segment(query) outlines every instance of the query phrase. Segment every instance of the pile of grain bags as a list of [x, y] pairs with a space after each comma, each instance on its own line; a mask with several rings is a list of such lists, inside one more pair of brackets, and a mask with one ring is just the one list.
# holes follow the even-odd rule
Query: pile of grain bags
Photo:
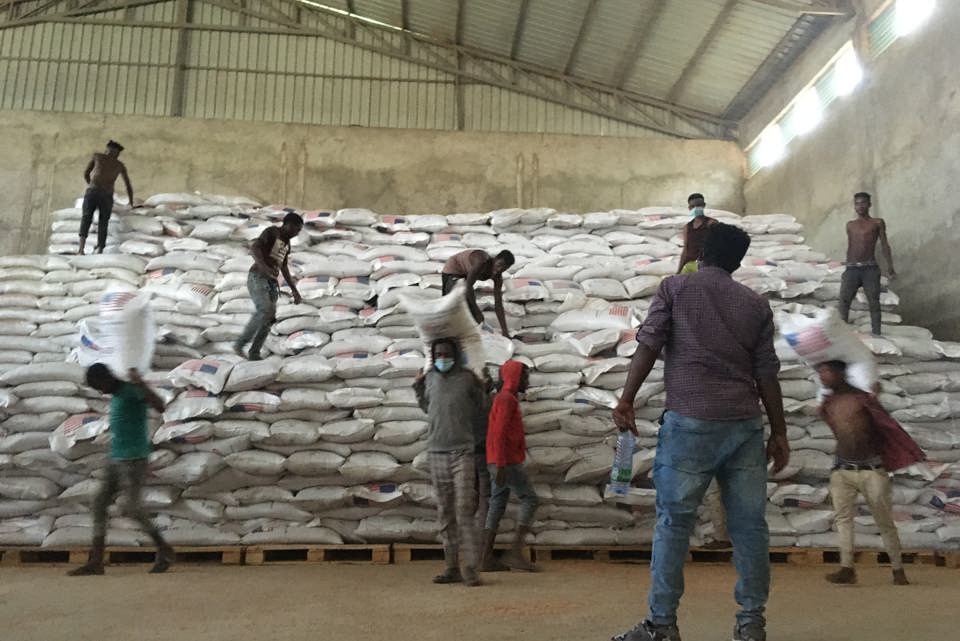
[[[661, 367], [654, 370], [639, 396], [640, 449], [634, 459], [640, 485], [628, 506], [604, 501], [601, 490], [613, 460], [614, 431], [609, 413], [624, 383], [636, 332], [662, 277], [675, 273], [688, 211], [664, 207], [575, 214], [535, 208], [397, 218], [359, 209], [304, 211], [305, 231], [294, 241], [290, 263], [304, 300], [295, 306], [284, 293], [261, 363], [239, 362], [230, 348], [253, 309], [246, 291], [249, 242], [287, 212], [244, 199], [192, 194], [159, 194], [142, 207], [116, 214], [106, 256], [8, 257], [0, 265], [0, 544], [85, 545], [90, 538], [90, 505], [106, 453], [105, 401], [82, 385], [82, 367], [98, 359], [96, 302], [106, 288], [149, 290], [159, 332], [150, 381], [169, 404], [165, 413], [151, 420], [155, 449], [145, 498], [171, 542], [182, 544], [436, 541], [435, 499], [424, 462], [425, 419], [409, 386], [426, 359], [412, 321], [399, 305], [402, 294], [439, 298], [441, 265], [462, 249], [511, 250], [518, 260], [505, 281], [504, 300], [513, 342], [495, 334], [492, 291], [477, 292], [488, 319], [482, 338], [494, 378], [496, 365], [513, 356], [531, 366], [531, 388], [522, 404], [528, 433], [528, 460], [542, 503], [534, 529], [540, 544], [646, 544], [652, 539], [654, 493], [648, 482], [664, 395]], [[920, 328], [900, 327], [895, 294], [883, 293], [886, 339], [866, 339], [880, 360], [885, 403], [941, 466], [936, 481], [897, 476], [894, 497], [907, 547], [958, 547], [959, 472], [960, 429], [956, 426], [960, 349], [938, 342]], [[812, 372], [784, 352], [783, 380], [793, 461], [780, 477], [769, 482], [769, 520], [775, 545], [832, 545], [827, 483], [834, 440], [816, 416]], [[836, 302], [842, 268], [803, 244], [802, 229], [789, 215], [749, 216], [707, 212], [750, 231], [754, 242], [737, 279], [768, 297], [775, 310], [810, 314]], [[117, 544], [145, 543], [143, 535], [117, 512], [108, 539]], [[55, 212], [55, 233], [68, 234], [79, 210]], [[867, 513], [857, 521], [866, 544], [880, 543]], [[865, 300], [854, 303], [853, 322], [868, 325]], [[71, 252], [66, 236], [52, 238], [51, 254]], [[697, 528], [697, 541], [712, 537], [706, 518]]]

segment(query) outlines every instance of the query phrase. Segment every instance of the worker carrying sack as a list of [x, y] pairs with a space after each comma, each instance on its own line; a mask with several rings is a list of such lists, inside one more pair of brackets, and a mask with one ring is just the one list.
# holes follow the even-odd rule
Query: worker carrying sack
[[[878, 379], [878, 374], [876, 361], [871, 351], [858, 337], [852, 328], [842, 321], [835, 309], [823, 309], [814, 318], [796, 314], [780, 314], [777, 319], [780, 331], [784, 342], [806, 365], [813, 367], [827, 361], [837, 360], [846, 363], [846, 378], [850, 385], [869, 393], [874, 393]], [[822, 390], [818, 391], [818, 401], [822, 398]]]
[[116, 376], [125, 378], [129, 369], [133, 368], [142, 373], [149, 372], [155, 346], [156, 326], [149, 303], [149, 294], [126, 291], [106, 291], [99, 302], [99, 346], [102, 353], [102, 362], [107, 365]]
[[[461, 365], [473, 371], [479, 376], [483, 376], [486, 360], [484, 347], [479, 326], [474, 319], [465, 300], [465, 286], [462, 282], [457, 284], [449, 294], [438, 299], [427, 298], [414, 294], [405, 294], [400, 296], [401, 307], [411, 316], [425, 347], [424, 354], [429, 354], [432, 342], [441, 338], [452, 338], [458, 342], [462, 361]], [[428, 358], [424, 369], [428, 369], [432, 364]]]

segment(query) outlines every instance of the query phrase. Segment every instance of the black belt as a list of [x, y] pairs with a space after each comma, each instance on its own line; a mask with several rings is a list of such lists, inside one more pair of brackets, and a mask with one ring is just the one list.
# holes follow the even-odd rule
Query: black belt
[[882, 463], [877, 464], [861, 463], [844, 462], [836, 461], [832, 470], [857, 471], [870, 471], [883, 470], [885, 469]]

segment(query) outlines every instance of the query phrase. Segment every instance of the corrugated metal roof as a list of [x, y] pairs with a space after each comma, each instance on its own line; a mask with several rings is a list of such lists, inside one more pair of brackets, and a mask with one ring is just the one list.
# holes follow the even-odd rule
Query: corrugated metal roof
[[401, 3], [397, 0], [354, 0], [353, 4], [356, 14], [393, 26], [401, 27]]
[[597, 6], [595, 15], [579, 52], [577, 61], [572, 70], [572, 74], [581, 77], [606, 80], [612, 77], [622, 60], [625, 50], [629, 49], [638, 17], [645, 15], [654, 0], [602, 0]]
[[[571, 59], [570, 75], [616, 88], [624, 67], [632, 72], [623, 81], [624, 89], [719, 116], [733, 109], [742, 115], [760, 96], [755, 89], [770, 85], [768, 76], [779, 74], [834, 17], [812, 15], [802, 19], [803, 0], [785, 0], [781, 4], [797, 4], [795, 11], [766, 3], [761, 0], [739, 0], [725, 13], [726, 0], [530, 0], [516, 59], [563, 74]], [[407, 0], [409, 29], [448, 44], [455, 41], [459, 8], [462, 4], [462, 45], [501, 57], [510, 56], [523, 0]], [[320, 0], [320, 4], [341, 8], [352, 6], [355, 14], [398, 27], [402, 26], [402, 0]], [[594, 9], [574, 59], [570, 57], [592, 5]], [[648, 34], [645, 43], [634, 42], [640, 33]], [[636, 60], [628, 58], [636, 50]]]
[[677, 2], [669, 0], [648, 42], [643, 45], [633, 73], [624, 86], [628, 89], [661, 98], [665, 98], [723, 7], [723, 0], [701, 0], [694, 2], [683, 0]]
[[519, 7], [519, 3], [515, 0], [484, 0], [480, 2], [467, 2], [464, 11], [464, 45], [488, 51], [503, 56], [510, 56]]
[[583, 18], [583, 12], [588, 0], [531, 0], [523, 36], [518, 54], [519, 60], [536, 64], [558, 71], [562, 71], [564, 64], [576, 38]]
[[724, 117], [733, 120], [740, 120], [749, 112], [753, 104], [765, 94], [818, 36], [826, 30], [830, 23], [811, 15], [805, 15], [796, 20], [790, 31], [778, 43], [773, 52], [757, 70], [752, 77], [741, 89], [724, 113]]
[[[411, 30], [434, 38], [441, 41], [453, 42], [455, 37], [457, 6], [456, 0], [410, 0], [410, 26]], [[398, 6], [401, 0], [396, 0]]]
[[798, 19], [795, 13], [760, 5], [739, 4], [735, 7], [714, 41], [692, 72], [686, 90], [676, 97], [680, 103], [712, 113], [722, 113]]

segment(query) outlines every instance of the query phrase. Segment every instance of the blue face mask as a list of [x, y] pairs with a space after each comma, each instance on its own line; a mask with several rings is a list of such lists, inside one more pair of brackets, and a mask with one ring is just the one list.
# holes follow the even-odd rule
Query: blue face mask
[[434, 364], [434, 365], [438, 372], [444, 373], [448, 372], [454, 367], [454, 360], [446, 358], [436, 358]]
[[695, 207], [690, 210], [691, 216], [696, 217], [705, 216], [705, 207]]

